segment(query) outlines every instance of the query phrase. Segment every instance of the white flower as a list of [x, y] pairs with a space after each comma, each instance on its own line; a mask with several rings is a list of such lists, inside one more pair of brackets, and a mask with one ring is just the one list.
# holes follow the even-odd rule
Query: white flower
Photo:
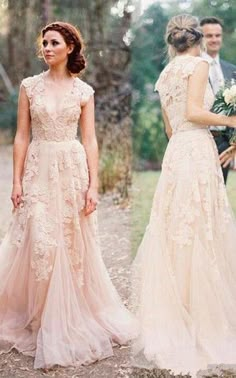
[[236, 96], [236, 84], [232, 85], [232, 87], [230, 88], [230, 92], [235, 98]]
[[230, 87], [232, 88], [228, 88], [224, 90], [223, 94], [225, 102], [227, 105], [230, 104], [236, 103], [236, 84], [235, 84]]
[[223, 95], [224, 97], [228, 95], [230, 93], [230, 89], [228, 88], [226, 88], [223, 93]]

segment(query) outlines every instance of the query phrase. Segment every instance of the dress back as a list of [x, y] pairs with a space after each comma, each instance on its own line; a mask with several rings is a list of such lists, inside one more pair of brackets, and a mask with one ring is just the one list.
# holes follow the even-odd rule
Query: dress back
[[[188, 79], [190, 75], [192, 75], [197, 65], [202, 61], [207, 61], [202, 58], [188, 55], [176, 56], [165, 68], [156, 83], [155, 88], [159, 93], [162, 106], [167, 114], [173, 133], [183, 130], [188, 130], [196, 127], [196, 124], [187, 121], [186, 116], [186, 111], [188, 91]], [[207, 84], [204, 101], [204, 109], [210, 109], [214, 101], [214, 97], [209, 82]], [[204, 126], [199, 125], [199, 128], [206, 128]]]

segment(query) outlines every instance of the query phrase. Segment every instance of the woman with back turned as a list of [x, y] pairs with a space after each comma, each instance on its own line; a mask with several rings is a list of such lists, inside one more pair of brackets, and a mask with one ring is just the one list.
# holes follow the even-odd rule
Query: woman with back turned
[[140, 334], [134, 344], [135, 363], [146, 366], [170, 369], [176, 374], [189, 373], [194, 376], [198, 370], [207, 368], [207, 364], [234, 364], [236, 360], [236, 248], [235, 240], [236, 230], [235, 218], [229, 204], [215, 142], [207, 125], [226, 125], [230, 127], [236, 127], [236, 116], [217, 115], [210, 112], [214, 97], [208, 82], [208, 62], [200, 57], [202, 36], [197, 19], [189, 15], [181, 15], [172, 18], [167, 25], [166, 38], [170, 54], [170, 61], [161, 74], [156, 84], [160, 97], [165, 125], [170, 140], [164, 157], [162, 171], [154, 197], [150, 220], [133, 265], [133, 292], [137, 315], [140, 323]]

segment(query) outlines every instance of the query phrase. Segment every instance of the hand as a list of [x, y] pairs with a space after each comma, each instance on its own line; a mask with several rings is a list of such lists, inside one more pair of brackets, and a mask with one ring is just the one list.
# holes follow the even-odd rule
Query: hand
[[95, 211], [97, 206], [98, 200], [98, 192], [96, 188], [90, 187], [89, 188], [86, 194], [85, 210], [84, 211], [86, 216], [90, 214]]
[[236, 156], [236, 145], [232, 145], [224, 151], [219, 155], [221, 166], [222, 164], [223, 168], [227, 167], [230, 163], [232, 159]]
[[14, 209], [19, 208], [20, 204], [22, 201], [23, 190], [22, 189], [22, 184], [20, 183], [16, 183], [18, 184], [13, 184], [12, 192], [11, 197], [12, 202], [14, 206]]

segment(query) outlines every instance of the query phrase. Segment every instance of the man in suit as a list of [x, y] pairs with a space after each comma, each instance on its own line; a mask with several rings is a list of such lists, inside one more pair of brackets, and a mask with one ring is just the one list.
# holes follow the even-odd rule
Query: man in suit
[[[206, 52], [203, 53], [202, 56], [207, 59], [210, 65], [209, 74], [209, 80], [214, 94], [216, 94], [225, 81], [229, 81], [233, 78], [236, 79], [236, 66], [228, 62], [221, 59], [219, 55], [222, 44], [223, 26], [222, 21], [215, 17], [206, 17], [201, 20], [200, 24], [202, 28], [203, 33], [206, 47]], [[229, 141], [233, 131], [234, 130], [230, 128], [225, 126], [211, 126], [210, 130], [215, 140], [218, 149], [219, 155], [230, 147]], [[230, 166], [230, 162], [226, 167], [222, 167], [223, 174], [225, 183], [226, 183]], [[233, 152], [232, 157], [233, 159]]]

